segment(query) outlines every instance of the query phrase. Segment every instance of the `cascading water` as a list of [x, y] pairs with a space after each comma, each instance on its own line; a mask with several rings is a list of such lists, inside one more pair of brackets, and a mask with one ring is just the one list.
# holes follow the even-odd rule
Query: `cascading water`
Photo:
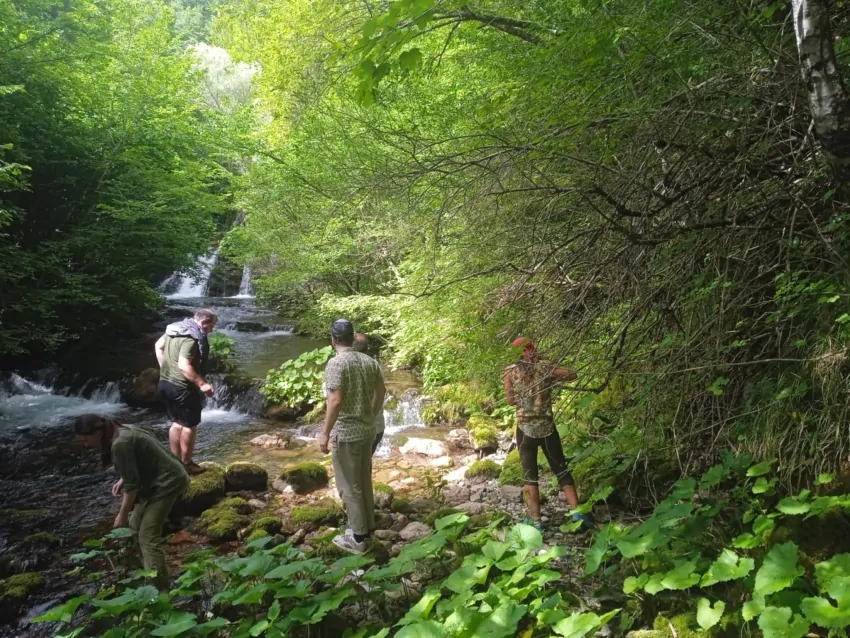
[[244, 267], [238, 295], [236, 295], [236, 298], [254, 298], [255, 292], [252, 280], [252, 271], [249, 265], [246, 264]]
[[164, 281], [160, 288], [166, 294], [166, 298], [195, 298], [204, 297], [207, 291], [211, 273], [216, 264], [218, 255], [218, 248], [199, 258], [194, 270], [196, 275], [175, 272]]

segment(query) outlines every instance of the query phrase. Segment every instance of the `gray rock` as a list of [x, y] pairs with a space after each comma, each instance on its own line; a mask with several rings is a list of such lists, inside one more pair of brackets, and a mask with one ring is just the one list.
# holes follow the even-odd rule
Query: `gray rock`
[[474, 502], [465, 502], [467, 503], [462, 503], [455, 506], [458, 510], [465, 512], [470, 515], [474, 515], [481, 514], [485, 509], [484, 503]]
[[287, 433], [279, 433], [275, 434], [266, 434], [260, 435], [250, 440], [247, 444], [267, 449], [288, 449], [291, 444], [291, 436]]
[[375, 537], [382, 541], [396, 541], [399, 537], [399, 533], [391, 529], [379, 529], [374, 532]]
[[417, 522], [410, 522], [405, 528], [401, 530], [399, 534], [402, 540], [409, 542], [417, 540], [426, 536], [431, 532], [431, 527], [425, 524]]
[[248, 501], [248, 505], [257, 510], [265, 509], [267, 503], [258, 499], [251, 499]]
[[390, 550], [390, 557], [394, 557], [398, 556], [403, 548], [403, 544], [398, 543], [393, 545], [392, 546]]
[[443, 491], [443, 496], [446, 503], [450, 505], [454, 505], [470, 501], [470, 488], [462, 484], [460, 485], [448, 485]]
[[472, 448], [472, 442], [469, 432], [465, 429], [459, 429], [452, 429], [445, 437], [445, 441], [451, 451], [458, 451], [467, 450]]
[[416, 438], [408, 438], [406, 443], [400, 448], [401, 454], [416, 454], [436, 458], [447, 456], [449, 452], [448, 447], [444, 442], [432, 439]]
[[374, 494], [374, 504], [376, 508], [383, 509], [388, 509], [393, 501], [394, 496], [392, 493], [375, 491]]
[[415, 498], [410, 501], [409, 506], [414, 510], [418, 512], [425, 512], [436, 509], [436, 504], [432, 501], [422, 498]]
[[431, 466], [437, 468], [451, 468], [453, 465], [453, 459], [449, 456], [442, 456], [431, 461]]
[[516, 486], [506, 485], [501, 487], [501, 492], [503, 500], [509, 503], [516, 503], [522, 501], [522, 487]]

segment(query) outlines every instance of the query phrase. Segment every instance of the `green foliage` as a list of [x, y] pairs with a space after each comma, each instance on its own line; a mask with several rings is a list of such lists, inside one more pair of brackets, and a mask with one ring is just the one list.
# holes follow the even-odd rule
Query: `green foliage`
[[468, 479], [479, 477], [489, 478], [490, 479], [499, 477], [502, 471], [502, 467], [490, 459], [484, 459], [472, 463], [467, 469], [464, 476]]
[[499, 438], [498, 422], [492, 418], [482, 414], [473, 414], [469, 419], [467, 426], [471, 436], [475, 449], [498, 448]]
[[305, 404], [317, 404], [323, 401], [322, 390], [322, 383], [324, 375], [324, 368], [333, 353], [332, 347], [329, 346], [302, 354], [298, 358], [284, 362], [279, 368], [268, 372], [261, 392], [269, 403], [282, 404], [294, 406]]
[[502, 466], [499, 476], [499, 481], [500, 485], [511, 485], [518, 486], [524, 484], [524, 473], [522, 468], [518, 450], [515, 449], [508, 454]]
[[[213, 557], [208, 554], [184, 562], [175, 589], [161, 595], [151, 586], [106, 587], [92, 599], [83, 595], [43, 614], [35, 622], [60, 622], [79, 629], [93, 627], [105, 619], [112, 628], [106, 635], [151, 636], [206, 635], [228, 637], [289, 635], [333, 629], [333, 618], [360, 628], [358, 636], [385, 637], [394, 626], [397, 636], [483, 635], [506, 638], [516, 635], [521, 627], [535, 627], [540, 634], [580, 638], [592, 633], [620, 612], [581, 613], [561, 594], [560, 573], [552, 568], [567, 554], [560, 546], [543, 551], [541, 534], [531, 526], [520, 525], [499, 529], [499, 521], [467, 534], [469, 517], [458, 513], [435, 520], [436, 530], [424, 538], [404, 546], [400, 554], [379, 567], [370, 556], [323, 557], [323, 551], [304, 552], [286, 544], [271, 547], [268, 535], [247, 542], [240, 556]], [[415, 572], [421, 575], [422, 591], [409, 590], [402, 584]], [[366, 606], [375, 611], [365, 621], [361, 611]], [[214, 614], [201, 614], [212, 601]], [[390, 595], [398, 604], [390, 606], [384, 604]]]
[[[586, 556], [586, 572], [593, 575], [614, 558], [620, 562], [607, 572], [620, 583], [624, 594], [637, 598], [648, 596], [655, 598], [652, 608], [675, 614], [685, 605], [688, 615], [703, 631], [718, 627], [728, 616], [738, 623], [756, 623], [766, 636], [805, 635], [811, 625], [834, 631], [844, 631], [850, 624], [850, 554], [838, 553], [816, 563], [801, 552], [800, 545], [807, 546], [813, 528], [830, 524], [825, 514], [846, 509], [850, 503], [846, 495], [819, 496], [806, 489], [782, 500], [756, 487], [770, 476], [770, 463], [749, 464], [748, 459], [726, 455], [722, 463], [705, 472], [700, 478], [681, 478], [648, 518], [632, 528], [613, 523], [600, 530]], [[786, 532], [798, 516], [807, 518], [799, 528], [799, 539], [789, 539]], [[663, 622], [654, 628], [665, 630]], [[817, 582], [816, 589], [806, 584]]]
[[233, 339], [226, 335], [220, 332], [213, 332], [208, 337], [210, 349], [210, 370], [218, 372], [228, 372], [235, 369], [235, 364], [233, 360], [236, 353], [235, 343]]
[[395, 491], [390, 485], [381, 482], [377, 482], [373, 484], [373, 492], [391, 495], [395, 495]]
[[230, 498], [222, 501], [215, 506], [203, 512], [195, 524], [196, 529], [201, 533], [209, 537], [212, 541], [217, 542], [236, 540], [238, 532], [249, 524], [249, 518], [240, 512], [240, 507], [246, 502], [240, 498]]

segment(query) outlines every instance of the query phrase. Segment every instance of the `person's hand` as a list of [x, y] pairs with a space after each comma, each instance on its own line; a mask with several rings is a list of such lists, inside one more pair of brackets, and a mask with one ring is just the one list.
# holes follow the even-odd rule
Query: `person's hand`
[[113, 524], [113, 528], [122, 528], [128, 526], [128, 517], [126, 514], [119, 512], [115, 519]]
[[205, 382], [200, 387], [200, 391], [206, 396], [211, 398], [214, 394], [214, 388], [210, 384]]
[[123, 484], [123, 479], [120, 479], [113, 485], [112, 490], [112, 495], [115, 497], [119, 497]]
[[322, 453], [327, 454], [329, 451], [329, 434], [323, 431], [320, 434], [318, 438], [319, 447]]

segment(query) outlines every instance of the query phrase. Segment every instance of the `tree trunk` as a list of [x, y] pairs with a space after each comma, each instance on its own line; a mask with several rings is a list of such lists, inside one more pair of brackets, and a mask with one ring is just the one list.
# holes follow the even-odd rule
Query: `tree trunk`
[[824, 151], [836, 170], [836, 176], [840, 179], [850, 176], [850, 103], [845, 85], [837, 67], [829, 13], [829, 0], [792, 0], [792, 8], [802, 76], [807, 89], [815, 131]]

